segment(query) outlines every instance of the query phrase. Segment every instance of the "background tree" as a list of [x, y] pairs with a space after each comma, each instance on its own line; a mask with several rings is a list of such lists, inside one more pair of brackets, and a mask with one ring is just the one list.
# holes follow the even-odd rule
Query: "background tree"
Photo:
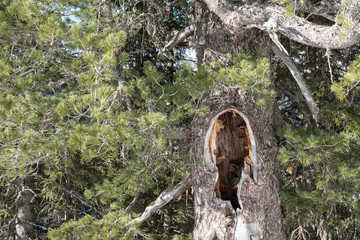
[[[194, 114], [192, 109], [184, 106], [186, 102], [179, 97], [178, 110], [173, 108], [168, 95], [177, 91], [187, 93], [174, 80], [174, 63], [181, 56], [181, 52], [171, 57], [157, 58], [154, 45], [147, 31], [149, 18], [156, 9], [142, 2], [74, 1], [3, 1], [2, 6], [2, 66], [8, 70], [2, 71], [1, 94], [2, 170], [2, 237], [24, 239], [35, 238], [46, 238], [47, 230], [56, 229], [63, 223], [71, 220], [75, 227], [89, 225], [88, 231], [72, 231], [64, 234], [53, 232], [52, 238], [88, 237], [94, 234], [104, 239], [117, 238], [128, 235], [122, 229], [125, 221], [148, 205], [156, 194], [177, 182], [189, 171], [189, 163], [186, 159], [186, 142], [178, 138], [172, 129], [178, 126], [185, 114]], [[170, 236], [175, 233], [178, 222], [186, 226], [189, 219], [181, 214], [191, 211], [191, 195], [178, 204], [187, 204], [181, 213], [171, 213], [172, 225], [168, 227]], [[184, 19], [177, 21], [175, 16], [170, 15], [169, 28], [180, 27]], [[168, 213], [163, 212], [151, 232], [166, 228], [160, 224]], [[26, 214], [26, 220], [18, 217], [24, 207], [28, 208], [32, 215]], [[27, 232], [19, 230], [20, 224], [26, 224]], [[130, 235], [143, 233], [131, 230]], [[33, 183], [27, 185], [29, 177]], [[173, 141], [180, 141], [174, 147]], [[190, 233], [188, 228], [183, 234]]]

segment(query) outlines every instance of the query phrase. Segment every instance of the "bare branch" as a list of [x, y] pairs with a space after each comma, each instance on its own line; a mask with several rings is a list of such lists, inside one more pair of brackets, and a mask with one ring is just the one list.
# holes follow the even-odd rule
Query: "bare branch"
[[137, 200], [140, 195], [140, 193], [141, 193], [139, 189], [137, 189], [135, 195], [135, 196], [132, 201], [129, 205], [125, 210], [125, 212], [129, 212], [131, 209], [135, 204]]
[[0, 85], [0, 89], [5, 90], [14, 90], [14, 88], [7, 86]]
[[211, 11], [218, 15], [225, 25], [227, 27], [231, 30], [236, 32], [242, 28], [249, 28], [256, 27], [265, 31], [266, 27], [263, 25], [271, 19], [276, 23], [276, 31], [288, 38], [306, 45], [322, 48], [331, 49], [337, 49], [351, 46], [356, 43], [357, 37], [360, 33], [359, 14], [359, 7], [354, 3], [345, 13], [349, 22], [349, 27], [342, 27], [337, 24], [332, 25], [332, 26], [320, 25], [310, 22], [303, 18], [295, 15], [286, 18], [286, 11], [284, 7], [273, 4], [255, 5], [257, 4], [249, 5], [234, 6], [228, 2], [217, 0], [203, 0]]
[[280, 57], [280, 58], [285, 64], [288, 68], [296, 81], [299, 87], [302, 94], [303, 95], [312, 115], [316, 122], [318, 120], [319, 108], [318, 108], [316, 103], [313, 98], [312, 99], [311, 93], [306, 85], [304, 80], [303, 80], [302, 76], [295, 65], [292, 60], [287, 54], [280, 50], [277, 46], [273, 44], [272, 48], [275, 54]]
[[191, 176], [188, 176], [182, 180], [179, 184], [175, 186], [173, 190], [169, 192], [162, 192], [156, 200], [148, 206], [147, 206], [145, 210], [141, 216], [137, 218], [132, 220], [128, 225], [129, 226], [133, 224], [134, 222], [139, 223], [141, 223], [148, 219], [154, 213], [159, 209], [164, 206], [168, 203], [173, 199], [178, 197], [184, 192], [192, 186], [192, 180]]
[[172, 37], [160, 52], [162, 53], [166, 51], [168, 51], [175, 47], [182, 42], [188, 37], [194, 34], [195, 28], [193, 25], [191, 25], [182, 30], [178, 32], [173, 33], [174, 37]]
[[272, 40], [282, 52], [286, 53], [286, 55], [289, 55], [285, 47], [282, 45], [276, 32], [276, 22], [273, 21], [273, 19], [270, 19], [268, 22], [264, 23], [264, 26], [269, 35]]

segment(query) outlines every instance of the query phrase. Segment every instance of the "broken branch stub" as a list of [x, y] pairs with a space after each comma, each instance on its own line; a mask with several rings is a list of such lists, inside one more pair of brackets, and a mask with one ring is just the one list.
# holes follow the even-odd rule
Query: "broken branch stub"
[[217, 115], [211, 122], [205, 143], [205, 159], [210, 170], [214, 170], [215, 165], [218, 172], [218, 176], [215, 187], [216, 196], [221, 199], [230, 201], [231, 204], [235, 210], [242, 205], [237, 193], [239, 188], [241, 188], [242, 178], [249, 176], [256, 182], [257, 163], [256, 158], [256, 147], [253, 135], [247, 119], [243, 114], [233, 109], [229, 109]]

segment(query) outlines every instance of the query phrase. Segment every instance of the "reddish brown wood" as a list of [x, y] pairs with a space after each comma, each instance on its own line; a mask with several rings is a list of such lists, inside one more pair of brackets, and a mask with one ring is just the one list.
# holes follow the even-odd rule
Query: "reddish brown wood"
[[251, 166], [251, 174], [253, 169], [249, 150], [251, 147], [250, 137], [248, 135], [248, 131], [244, 119], [232, 109], [221, 114], [216, 120], [211, 133], [209, 141], [210, 151], [212, 156], [212, 160], [216, 166], [218, 171], [219, 177], [216, 183], [215, 188], [216, 196], [221, 199], [230, 201], [231, 204], [234, 209], [240, 208], [238, 201], [237, 192], [241, 176], [241, 173], [244, 169], [245, 161]]

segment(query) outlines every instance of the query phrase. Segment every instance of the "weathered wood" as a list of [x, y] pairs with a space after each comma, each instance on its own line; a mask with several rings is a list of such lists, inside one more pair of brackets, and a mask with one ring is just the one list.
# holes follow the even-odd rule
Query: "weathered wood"
[[288, 68], [297, 83], [302, 94], [308, 106], [314, 120], [318, 121], [319, 108], [314, 100], [311, 95], [311, 93], [304, 80], [301, 74], [289, 56], [282, 52], [277, 46], [273, 45], [272, 48], [275, 54], [280, 57], [280, 58], [285, 64]]
[[[266, 109], [257, 108], [251, 96], [246, 94], [246, 90], [231, 86], [222, 85], [210, 95], [206, 95], [201, 101], [202, 105], [209, 107], [209, 115], [195, 119], [192, 124], [192, 131], [194, 136], [191, 154], [194, 159], [202, 159], [201, 163], [194, 161], [194, 168], [193, 178], [195, 221], [194, 239], [203, 240], [208, 238], [226, 240], [246, 240], [255, 239], [264, 240], [275, 239], [280, 240], [285, 239], [282, 229], [282, 219], [280, 205], [278, 173], [279, 167], [276, 160], [277, 148], [273, 127], [277, 125], [274, 121], [276, 112], [270, 106]], [[250, 29], [238, 28], [236, 32], [232, 32], [231, 28], [227, 28], [218, 14], [211, 13], [204, 2], [198, 1], [195, 10], [196, 27], [194, 34], [197, 42], [196, 49], [198, 61], [214, 62], [219, 61], [229, 61], [232, 52], [256, 52], [260, 51], [266, 55], [271, 52], [271, 42], [265, 33], [254, 28]], [[222, 192], [220, 186], [222, 181], [228, 185], [229, 181], [218, 172], [219, 168], [229, 169], [227, 161], [220, 154], [229, 155], [235, 159], [239, 157], [243, 159], [241, 166], [241, 177], [236, 194], [241, 210], [235, 206], [236, 212], [230, 200], [220, 199]], [[245, 122], [246, 128], [241, 124], [245, 132], [246, 141], [242, 131], [226, 130], [224, 119], [217, 120], [222, 113], [233, 111], [240, 115]], [[230, 143], [221, 150], [217, 149], [216, 135], [224, 133], [218, 140], [226, 145], [234, 140], [225, 140], [232, 134], [238, 133], [237, 144]], [[239, 145], [243, 151], [233, 152]], [[248, 152], [243, 150], [247, 148]]]
[[286, 11], [285, 7], [275, 4], [255, 4], [233, 5], [230, 1], [212, 0], [204, 0], [210, 10], [214, 12], [222, 21], [226, 27], [230, 29], [234, 32], [239, 31], [243, 28], [250, 28], [255, 27], [264, 30], [269, 30], [266, 25], [269, 21], [274, 22], [273, 32], [277, 32], [292, 40], [296, 41], [303, 44], [315, 47], [329, 49], [336, 49], [349, 47], [355, 44], [360, 33], [359, 16], [359, 3], [355, 1], [349, 5], [345, 15], [349, 21], [349, 27], [341, 27], [335, 23], [330, 26], [316, 24], [294, 14], [290, 17], [286, 17]]
[[[181, 196], [184, 192], [192, 186], [192, 177], [190, 176], [185, 177], [181, 182], [176, 185], [172, 191], [165, 191], [160, 194], [157, 199], [148, 206], [147, 206], [145, 210], [140, 217], [134, 219], [127, 224], [127, 226], [129, 226], [136, 222], [137, 223], [141, 223], [148, 219], [154, 213], [159, 209], [164, 206], [172, 200], [177, 198]], [[121, 219], [116, 220], [120, 222]]]

